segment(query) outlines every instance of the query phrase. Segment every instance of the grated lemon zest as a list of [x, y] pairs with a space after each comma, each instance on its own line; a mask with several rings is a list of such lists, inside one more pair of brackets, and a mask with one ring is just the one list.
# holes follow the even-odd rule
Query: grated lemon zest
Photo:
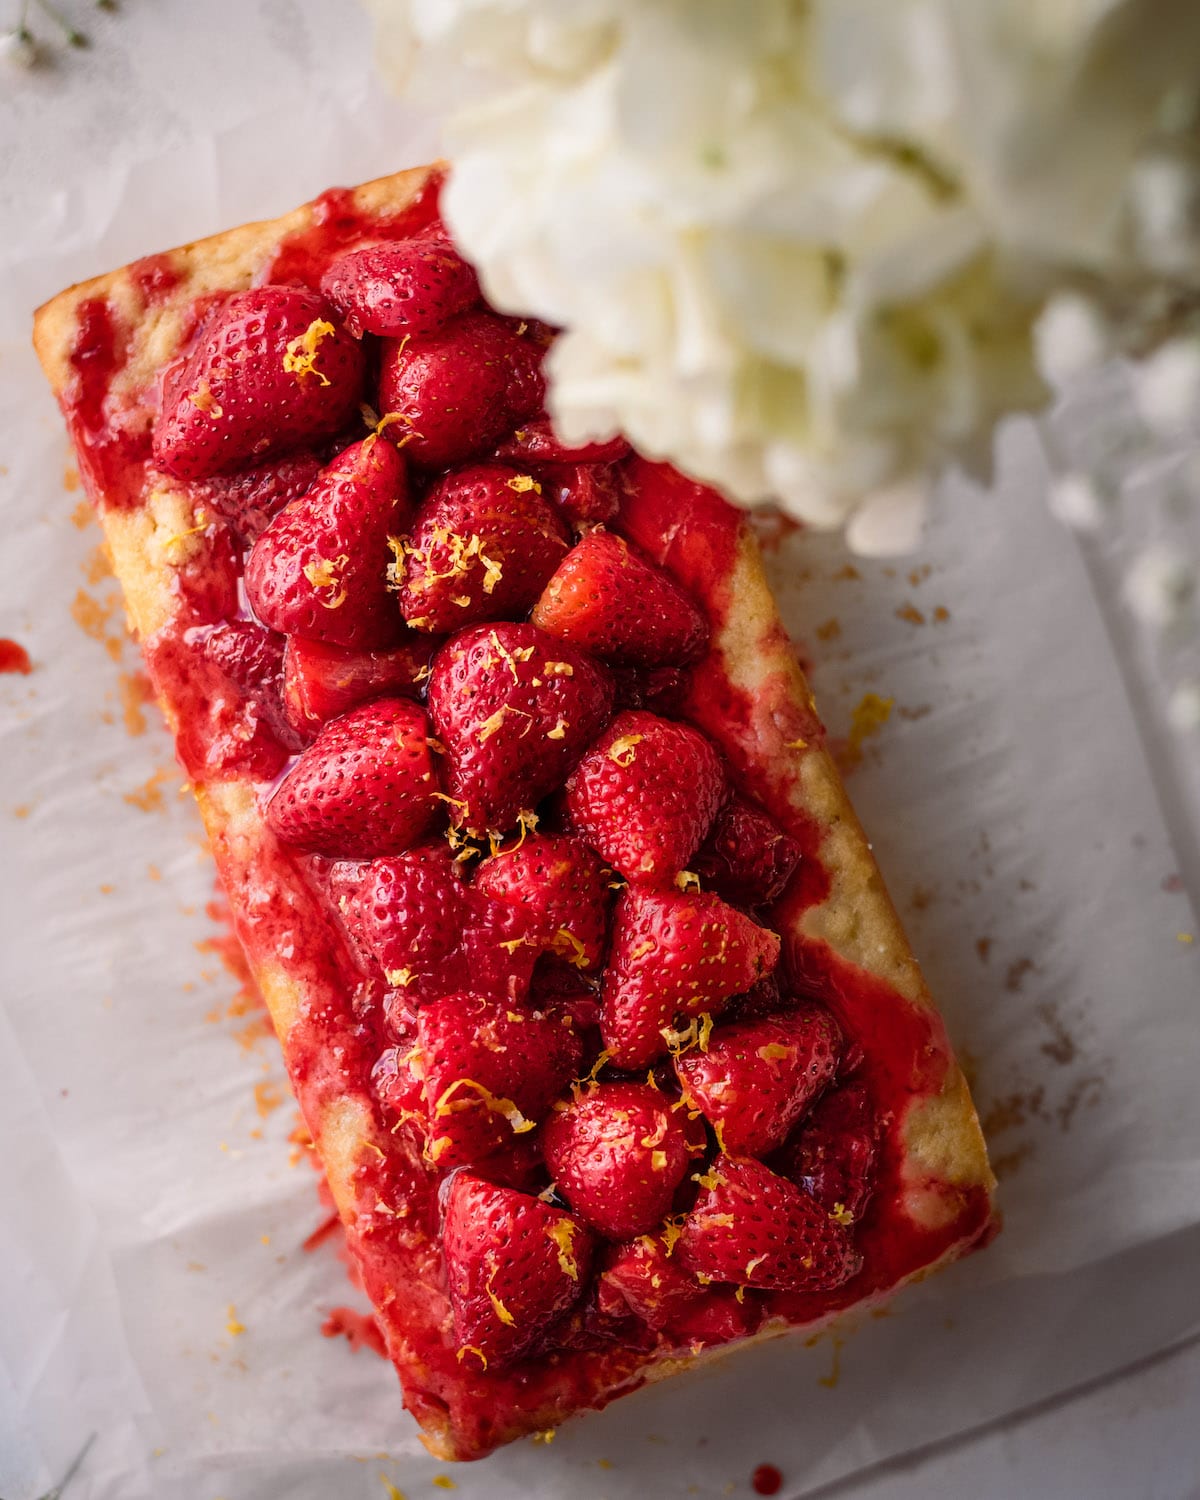
[[197, 391], [188, 395], [188, 399], [198, 410], [207, 415], [213, 420], [217, 420], [223, 416], [223, 408], [213, 395], [207, 381], [203, 381]]
[[639, 734], [630, 734], [617, 737], [608, 750], [608, 756], [615, 763], [624, 768], [629, 766], [635, 758], [635, 746], [645, 738]]
[[341, 571], [349, 562], [349, 555], [342, 553], [335, 559], [318, 558], [304, 565], [302, 573], [312, 587], [317, 590], [331, 588], [337, 589], [332, 598], [319, 600], [326, 609], [337, 609], [345, 602], [347, 595], [345, 588], [340, 585]]
[[283, 359], [284, 370], [295, 375], [299, 382], [305, 375], [315, 375], [322, 386], [330, 386], [330, 381], [316, 366], [317, 351], [321, 341], [335, 332], [334, 326], [326, 320], [318, 318], [313, 320], [303, 334], [297, 336], [288, 342]]
[[835, 1202], [832, 1210], [829, 1214], [829, 1218], [841, 1226], [846, 1227], [854, 1223], [854, 1215], [842, 1202]]
[[516, 493], [526, 493], [530, 491], [541, 493], [541, 485], [532, 475], [524, 474], [515, 474], [505, 482], [507, 486]]
[[413, 981], [415, 974], [410, 968], [404, 968], [385, 970], [385, 977], [389, 985], [395, 988], [407, 988]]
[[553, 740], [560, 740], [564, 739], [567, 728], [569, 728], [569, 723], [566, 719], [559, 717], [554, 728], [546, 732], [546, 738]]
[[792, 1049], [779, 1043], [769, 1043], [757, 1049], [757, 1055], [766, 1062], [785, 1059], [792, 1055]]
[[526, 1119], [512, 1100], [494, 1094], [483, 1085], [473, 1079], [461, 1078], [456, 1080], [443, 1091], [434, 1108], [434, 1117], [439, 1118], [474, 1107], [476, 1100], [454, 1100], [453, 1096], [462, 1089], [474, 1090], [489, 1112], [503, 1116], [507, 1120], [515, 1134], [523, 1134], [536, 1128], [536, 1122]]
[[686, 893], [699, 893], [701, 889], [701, 881], [699, 875], [691, 871], [683, 870], [676, 875], [674, 883], [677, 889]]
[[573, 664], [563, 661], [547, 661], [543, 664], [542, 671], [548, 676], [572, 677], [574, 673]]
[[568, 928], [559, 928], [551, 940], [550, 945], [552, 951], [569, 962], [574, 966], [581, 969], [587, 968], [590, 963], [585, 945]]
[[458, 1348], [456, 1355], [457, 1360], [461, 1363], [468, 1354], [473, 1354], [480, 1362], [481, 1366], [481, 1370], [486, 1371], [488, 1364], [487, 1356], [477, 1346], [469, 1345]]
[[551, 1225], [544, 1226], [546, 1235], [556, 1246], [558, 1263], [560, 1268], [566, 1276], [575, 1281], [579, 1281], [579, 1267], [574, 1252], [574, 1239], [577, 1227], [573, 1221], [563, 1217]]

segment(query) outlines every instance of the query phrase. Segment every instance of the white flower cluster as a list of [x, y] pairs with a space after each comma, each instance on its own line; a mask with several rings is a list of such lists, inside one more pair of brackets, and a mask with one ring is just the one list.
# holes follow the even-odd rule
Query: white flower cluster
[[667, 457], [751, 504], [770, 499], [818, 527], [848, 523], [850, 544], [866, 551], [902, 550], [916, 540], [927, 483], [949, 461], [986, 464], [997, 417], [1044, 401], [1051, 380], [1149, 335], [1200, 291], [1200, 3], [1156, 0], [370, 0], [390, 67], [445, 116], [453, 168], [444, 208], [495, 304], [564, 326], [552, 357], [552, 416], [568, 439], [624, 430], [643, 451]]

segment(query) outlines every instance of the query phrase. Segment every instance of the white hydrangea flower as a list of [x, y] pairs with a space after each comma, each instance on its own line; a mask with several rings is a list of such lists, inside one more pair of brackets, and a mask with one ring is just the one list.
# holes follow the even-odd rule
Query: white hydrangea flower
[[911, 547], [932, 476], [950, 462], [986, 460], [995, 423], [1005, 412], [1042, 405], [1048, 385], [1160, 329], [1164, 279], [1185, 298], [1200, 289], [1200, 180], [1194, 156], [1200, 72], [1200, 6], [1142, 0], [749, 0], [371, 0], [388, 65], [444, 114], [452, 166], [444, 212], [496, 304], [564, 327], [549, 364], [551, 415], [569, 441], [624, 430], [639, 447], [716, 483], [748, 505], [771, 500], [816, 527], [848, 526], [851, 544], [871, 550]]

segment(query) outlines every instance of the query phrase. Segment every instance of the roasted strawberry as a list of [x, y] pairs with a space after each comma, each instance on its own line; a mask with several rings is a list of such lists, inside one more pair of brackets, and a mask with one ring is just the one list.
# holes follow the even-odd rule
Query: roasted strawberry
[[343, 913], [346, 921], [384, 972], [390, 984], [404, 990], [406, 996], [416, 1005], [466, 980], [465, 961], [461, 955], [462, 932], [468, 916], [468, 904], [462, 869], [453, 859], [443, 840], [413, 847], [403, 854], [376, 859], [365, 871], [352, 906]]
[[651, 1232], [670, 1210], [674, 1196], [693, 1156], [704, 1150], [705, 1136], [689, 1129], [686, 1114], [673, 1108], [671, 1099], [649, 1084], [616, 1082], [598, 1084], [552, 1111], [542, 1130], [542, 1150], [553, 1179], [573, 1210], [594, 1230], [613, 1240]]
[[845, 1228], [809, 1195], [754, 1159], [719, 1155], [706, 1174], [706, 1185], [686, 1219], [675, 1252], [683, 1268], [718, 1281], [768, 1289], [791, 1291], [829, 1290], [847, 1281], [862, 1263]]
[[527, 942], [538, 952], [555, 954], [584, 971], [599, 967], [605, 947], [608, 908], [611, 902], [611, 875], [597, 854], [577, 838], [533, 834], [524, 838], [517, 847], [497, 854], [481, 863], [475, 878], [475, 889], [518, 910]]
[[239, 772], [267, 782], [279, 774], [292, 751], [299, 749], [303, 742], [286, 723], [281, 700], [280, 668], [283, 645], [282, 638], [250, 620], [233, 620], [214, 626], [197, 627], [188, 634], [189, 644], [197, 644], [236, 691], [230, 694], [209, 692], [207, 745], [197, 748], [210, 775]]
[[362, 706], [327, 725], [279, 784], [266, 807], [266, 822], [281, 840], [307, 851], [349, 859], [367, 859], [408, 849], [428, 829], [439, 812], [438, 785], [428, 742], [429, 722], [419, 705], [401, 699], [380, 699]]
[[546, 498], [553, 503], [566, 521], [575, 531], [585, 532], [596, 526], [613, 521], [621, 510], [621, 469], [615, 465], [594, 463], [566, 464], [544, 464], [536, 465], [535, 472]]
[[801, 1187], [829, 1212], [859, 1220], [874, 1188], [879, 1148], [879, 1128], [865, 1084], [853, 1081], [825, 1095], [787, 1143], [772, 1160], [775, 1170]]
[[813, 1002], [806, 1002], [784, 1016], [732, 1024], [715, 1031], [705, 1051], [694, 1051], [676, 1058], [675, 1066], [685, 1098], [703, 1113], [713, 1125], [723, 1149], [736, 1156], [761, 1156], [777, 1147], [837, 1074], [841, 1033], [829, 1011]]
[[193, 484], [191, 494], [196, 509], [209, 509], [224, 519], [242, 546], [251, 546], [276, 514], [288, 503], [303, 495], [316, 478], [322, 466], [320, 458], [310, 451], [287, 456], [256, 467], [225, 475], [216, 475]]
[[506, 438], [496, 449], [496, 458], [518, 463], [578, 465], [582, 466], [615, 462], [625, 457], [630, 451], [628, 442], [621, 436], [574, 446], [566, 445], [558, 439], [549, 416], [542, 415], [522, 422], [521, 427]]
[[328, 305], [316, 294], [297, 287], [265, 286], [227, 296], [201, 329], [192, 351], [167, 369], [163, 379], [162, 407], [152, 436], [155, 463], [180, 478], [195, 479], [252, 465], [336, 433], [356, 414], [362, 393], [364, 358], [360, 345], [330, 319]]
[[718, 813], [707, 838], [692, 862], [692, 868], [700, 877], [705, 887], [713, 889], [726, 900], [742, 906], [757, 907], [770, 904], [782, 894], [800, 858], [800, 848], [764, 810], [734, 792]]
[[251, 606], [262, 621], [280, 632], [357, 650], [384, 649], [401, 642], [404, 626], [388, 588], [389, 536], [406, 525], [410, 513], [405, 462], [392, 444], [372, 436], [350, 446], [325, 468], [309, 490], [279, 513], [257, 540], [247, 559], [244, 580]]
[[718, 1014], [729, 997], [744, 991], [778, 962], [780, 939], [713, 895], [653, 891], [631, 886], [619, 897], [614, 921], [610, 957], [604, 976], [601, 1023], [605, 1046], [618, 1067], [640, 1069], [668, 1050], [668, 1040], [678, 1015], [690, 1019]]
[[573, 827], [627, 880], [650, 885], [666, 885], [685, 868], [706, 834], [725, 792], [725, 773], [718, 753], [699, 730], [636, 709], [619, 713], [574, 769], [566, 785], [566, 805]]
[[476, 994], [449, 995], [422, 1006], [418, 1014], [419, 1066], [423, 1072], [429, 1128], [426, 1155], [442, 1169], [477, 1162], [518, 1135], [532, 1131], [579, 1066], [583, 1049], [568, 1016], [535, 1011]]
[[562, 783], [581, 751], [603, 727], [611, 708], [612, 684], [603, 667], [526, 623], [472, 626], [453, 637], [435, 656], [430, 680], [429, 707], [437, 735], [446, 748], [447, 776], [454, 822], [477, 832], [511, 829], [521, 811], [530, 809]]
[[479, 301], [479, 287], [474, 271], [445, 238], [431, 236], [365, 246], [345, 253], [332, 262], [321, 280], [321, 290], [344, 317], [346, 327], [356, 338], [365, 333], [389, 337], [432, 332]]
[[486, 454], [503, 435], [541, 406], [546, 383], [540, 367], [546, 347], [533, 330], [485, 310], [464, 313], [435, 332], [388, 341], [384, 346], [379, 385], [380, 410], [400, 415], [405, 431], [407, 453], [415, 463], [429, 469], [449, 468]]
[[592, 1258], [592, 1238], [573, 1217], [525, 1193], [491, 1183], [464, 1170], [452, 1176], [446, 1198], [442, 1240], [456, 1338], [468, 1367], [495, 1370], [537, 1349], [552, 1324], [575, 1303], [587, 1282]]
[[419, 508], [400, 573], [399, 606], [408, 624], [422, 631], [447, 633], [469, 624], [526, 615], [569, 548], [568, 532], [552, 507], [541, 496], [537, 480], [493, 463], [454, 471], [435, 484]]
[[708, 624], [697, 606], [673, 579], [615, 534], [596, 528], [581, 539], [559, 566], [533, 609], [532, 621], [540, 628], [614, 665], [656, 666], [685, 664], [699, 656], [707, 645]]
[[601, 1308], [612, 1314], [631, 1313], [656, 1330], [661, 1330], [696, 1306], [705, 1297], [705, 1290], [666, 1248], [661, 1237], [646, 1234], [627, 1244], [611, 1248], [607, 1253], [598, 1278], [598, 1297]]
[[361, 703], [383, 695], [415, 695], [427, 677], [432, 645], [425, 637], [411, 636], [406, 642], [385, 651], [357, 651], [297, 637], [289, 638], [283, 657], [283, 703], [289, 724], [302, 734], [311, 735], [325, 723]]

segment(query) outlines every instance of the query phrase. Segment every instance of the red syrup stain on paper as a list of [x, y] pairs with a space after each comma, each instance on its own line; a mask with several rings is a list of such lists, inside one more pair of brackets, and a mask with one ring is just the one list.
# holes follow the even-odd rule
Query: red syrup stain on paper
[[755, 1494], [763, 1496], [772, 1496], [778, 1494], [783, 1482], [783, 1476], [780, 1470], [773, 1464], [761, 1464], [754, 1470], [751, 1480], [751, 1486]]
[[0, 637], [0, 673], [10, 673], [28, 675], [34, 670], [27, 649], [14, 640]]

